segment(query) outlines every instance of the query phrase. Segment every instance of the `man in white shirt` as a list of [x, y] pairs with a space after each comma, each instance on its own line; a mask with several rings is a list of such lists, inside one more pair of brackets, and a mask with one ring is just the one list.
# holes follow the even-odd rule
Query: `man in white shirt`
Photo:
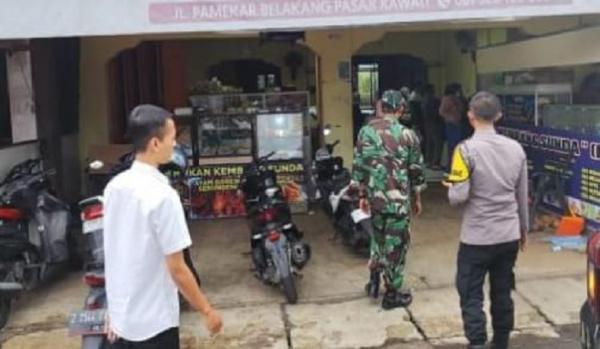
[[211, 333], [218, 333], [223, 325], [220, 316], [210, 305], [184, 260], [183, 250], [192, 244], [179, 197], [165, 176], [158, 171], [158, 166], [170, 161], [175, 144], [176, 128], [169, 112], [156, 106], [142, 105], [132, 110], [129, 121], [129, 131], [136, 153], [136, 159], [131, 168], [114, 178], [105, 188], [104, 234], [105, 267], [109, 322], [109, 338], [112, 348], [158, 348], [162, 349], [179, 348], [179, 312], [178, 289], [195, 310], [202, 314]]

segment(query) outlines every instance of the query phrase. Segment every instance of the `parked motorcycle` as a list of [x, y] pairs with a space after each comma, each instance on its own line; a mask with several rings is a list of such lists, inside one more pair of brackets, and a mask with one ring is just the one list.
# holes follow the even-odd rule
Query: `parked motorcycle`
[[560, 214], [569, 214], [569, 207], [566, 193], [569, 181], [572, 176], [570, 169], [574, 157], [573, 153], [564, 155], [558, 155], [554, 158], [546, 160], [544, 168], [551, 167], [555, 169], [554, 171], [548, 171], [544, 170], [538, 171], [532, 171], [529, 176], [528, 184], [529, 192], [529, 214], [530, 226], [534, 227], [540, 211], [549, 202], [553, 202], [556, 207], [560, 209]]
[[340, 189], [334, 188], [334, 190], [330, 195], [329, 201], [332, 208], [334, 225], [336, 229], [334, 240], [341, 236], [344, 243], [362, 256], [369, 257], [369, 245], [371, 237], [373, 233], [373, 228], [370, 213], [364, 212], [359, 206], [360, 199], [357, 187], [349, 183], [344, 188]]
[[89, 291], [84, 302], [84, 310], [72, 313], [69, 320], [69, 331], [71, 335], [82, 335], [82, 349], [102, 349], [109, 345], [105, 335], [105, 322], [107, 303], [107, 299], [105, 287], [103, 237], [103, 205], [102, 196], [94, 196], [79, 202], [83, 226], [82, 230], [86, 247], [85, 254], [85, 273], [83, 279], [84, 283], [89, 287]]
[[311, 251], [309, 245], [302, 241], [303, 234], [298, 230], [293, 222], [289, 206], [282, 194], [281, 188], [277, 183], [275, 172], [268, 169], [267, 160], [274, 154], [270, 154], [255, 160], [245, 168], [240, 185], [240, 190], [244, 193], [249, 226], [250, 225], [252, 258], [257, 277], [266, 284], [278, 285], [282, 287], [288, 303], [293, 304], [297, 302], [297, 292], [294, 277], [298, 270], [303, 268], [309, 262]]
[[262, 204], [268, 201], [271, 207], [268, 214], [273, 216], [281, 223], [288, 234], [294, 234], [300, 238], [302, 234], [293, 222], [290, 207], [283, 194], [282, 188], [278, 185], [276, 173], [268, 168], [268, 161], [275, 153], [271, 153], [259, 158], [245, 166], [240, 182], [238, 195], [244, 195], [244, 200], [247, 216], [249, 219], [251, 230], [254, 232], [257, 226], [263, 225], [266, 223], [256, 219]]
[[[276, 152], [272, 152], [264, 156], [258, 158], [244, 166], [243, 173], [240, 180], [239, 189], [244, 194], [245, 204], [247, 209], [251, 209], [258, 202], [259, 196], [265, 192], [266, 188], [277, 187], [277, 180], [276, 173], [268, 168], [268, 161]], [[278, 195], [282, 195], [282, 193], [278, 191]]]
[[330, 199], [332, 193], [340, 190], [348, 185], [351, 179], [350, 172], [344, 166], [342, 157], [337, 156], [333, 156], [334, 148], [339, 144], [339, 140], [331, 144], [327, 144], [315, 152], [315, 157], [313, 163], [314, 180], [317, 188], [317, 197], [320, 198], [324, 211], [329, 215], [333, 215]]
[[336, 230], [334, 240], [341, 236], [344, 243], [359, 253], [368, 257], [369, 253], [368, 249], [370, 237], [372, 233], [372, 226], [370, 215], [362, 211], [359, 207], [358, 192], [351, 183], [351, 176], [349, 171], [344, 167], [342, 158], [333, 156], [333, 151], [340, 141], [336, 141], [321, 148], [316, 151], [313, 166], [313, 170], [315, 174], [315, 181], [320, 194], [323, 208], [326, 213], [331, 216]]
[[12, 303], [25, 291], [33, 289], [53, 279], [69, 268], [70, 255], [67, 239], [70, 216], [68, 205], [51, 193], [48, 177], [53, 174], [54, 170], [43, 170], [42, 159], [26, 160], [13, 167], [0, 184], [0, 328], [4, 327], [9, 319]]
[[107, 299], [105, 287], [103, 237], [103, 200], [102, 193], [105, 186], [111, 178], [130, 167], [133, 160], [132, 153], [127, 153], [120, 158], [118, 164], [110, 169], [107, 175], [89, 175], [92, 170], [101, 170], [105, 165], [100, 161], [93, 161], [86, 169], [88, 179], [92, 182], [91, 189], [92, 196], [79, 202], [79, 208], [81, 213], [82, 229], [85, 249], [84, 254], [84, 267], [85, 273], [82, 281], [90, 288], [85, 300], [83, 310], [71, 313], [69, 321], [69, 331], [70, 335], [82, 336], [82, 349], [102, 349], [107, 347], [108, 343], [105, 333], [105, 322], [107, 303]]

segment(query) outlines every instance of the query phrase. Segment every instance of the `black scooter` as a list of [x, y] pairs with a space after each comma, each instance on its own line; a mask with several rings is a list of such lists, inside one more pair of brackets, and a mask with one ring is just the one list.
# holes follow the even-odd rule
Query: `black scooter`
[[70, 254], [68, 240], [70, 214], [68, 205], [51, 193], [48, 176], [54, 174], [54, 170], [43, 170], [41, 158], [23, 162], [13, 167], [9, 173], [0, 184], [0, 329], [8, 322], [13, 301], [21, 295], [23, 291], [31, 290], [53, 279], [66, 271], [69, 267]]
[[344, 188], [338, 189], [336, 187], [330, 196], [330, 201], [333, 212], [333, 221], [335, 228], [334, 240], [341, 237], [344, 244], [360, 255], [366, 258], [370, 256], [369, 244], [373, 233], [373, 227], [370, 213], [364, 212], [359, 206], [360, 199], [357, 188], [349, 182]]
[[369, 256], [369, 243], [372, 232], [372, 224], [370, 215], [363, 212], [359, 207], [358, 193], [351, 184], [351, 176], [349, 171], [344, 167], [342, 158], [333, 156], [333, 152], [339, 141], [328, 144], [316, 151], [313, 166], [315, 178], [321, 197], [322, 206], [325, 212], [331, 217], [335, 227], [334, 241], [340, 236], [345, 244], [361, 255], [367, 257]]
[[327, 144], [315, 152], [315, 157], [313, 163], [314, 180], [316, 184], [318, 191], [317, 197], [319, 197], [325, 212], [329, 215], [333, 215], [333, 210], [330, 201], [332, 193], [338, 192], [349, 184], [351, 179], [350, 172], [344, 166], [342, 157], [333, 155], [334, 148], [339, 144], [339, 140], [331, 144]]
[[79, 208], [81, 213], [82, 229], [84, 241], [84, 273], [83, 282], [89, 287], [89, 291], [85, 299], [82, 311], [71, 312], [69, 320], [69, 334], [73, 336], [82, 336], [82, 349], [102, 349], [109, 346], [105, 332], [105, 323], [107, 304], [107, 298], [105, 286], [103, 236], [103, 189], [112, 178], [130, 167], [134, 159], [133, 153], [127, 153], [119, 158], [119, 163], [111, 168], [105, 175], [92, 174], [92, 170], [101, 170], [105, 165], [100, 161], [95, 161], [89, 164], [86, 170], [90, 184], [90, 189], [92, 196], [79, 202]]
[[276, 173], [268, 167], [268, 159], [272, 157], [275, 153], [273, 152], [262, 157], [256, 159], [245, 166], [240, 181], [238, 195], [243, 195], [246, 210], [252, 233], [264, 223], [257, 219], [257, 213], [265, 208], [260, 206], [268, 201], [271, 208], [267, 211], [276, 218], [282, 225], [282, 229], [286, 230], [286, 234], [302, 237], [302, 234], [292, 220], [292, 215], [290, 207], [284, 196], [280, 186], [278, 185]]
[[292, 220], [290, 208], [282, 194], [274, 172], [268, 169], [267, 161], [273, 154], [268, 155], [257, 159], [252, 163], [246, 166], [240, 184], [240, 191], [244, 194], [248, 219], [251, 235], [250, 241], [252, 253], [252, 258], [257, 278], [267, 284], [280, 285], [283, 289], [288, 303], [293, 304], [297, 302], [297, 293], [294, 276], [298, 270], [303, 268], [309, 260], [311, 251], [309, 245], [302, 241], [302, 233], [296, 227]]

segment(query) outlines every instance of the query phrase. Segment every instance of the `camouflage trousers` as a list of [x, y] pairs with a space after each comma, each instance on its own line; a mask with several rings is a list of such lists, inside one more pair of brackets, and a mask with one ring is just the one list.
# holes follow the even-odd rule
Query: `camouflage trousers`
[[409, 224], [408, 219], [399, 217], [387, 215], [386, 216], [374, 214], [372, 218], [374, 231], [370, 245], [370, 262], [371, 268], [375, 268], [383, 272], [384, 282], [388, 290], [400, 290], [404, 281], [404, 273], [406, 257], [410, 243]]

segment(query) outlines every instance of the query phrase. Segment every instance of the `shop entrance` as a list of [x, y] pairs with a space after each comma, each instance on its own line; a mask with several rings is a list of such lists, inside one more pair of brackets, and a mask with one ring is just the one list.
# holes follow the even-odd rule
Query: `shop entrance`
[[295, 42], [268, 41], [264, 38], [226, 38], [145, 42], [134, 48], [122, 51], [109, 62], [111, 93], [110, 135], [112, 143], [127, 143], [126, 120], [130, 110], [142, 103], [156, 104], [174, 112], [178, 131], [177, 143], [187, 151], [189, 167], [186, 176], [186, 187], [181, 186], [180, 194], [187, 204], [190, 219], [232, 218], [246, 215], [244, 204], [237, 191], [244, 167], [254, 159], [273, 152], [271, 167], [276, 171], [285, 196], [292, 206], [293, 211], [306, 212], [310, 191], [305, 184], [314, 151], [319, 145], [312, 142], [319, 137], [310, 137], [318, 132], [318, 116], [308, 110], [316, 110], [316, 59], [311, 50]]
[[379, 97], [381, 92], [391, 89], [399, 89], [405, 86], [409, 87], [422, 85], [423, 82], [427, 81], [427, 69], [423, 59], [403, 54], [388, 54], [384, 55], [356, 55], [352, 57], [353, 76], [352, 80], [353, 102], [354, 139], [355, 139], [361, 126], [368, 117], [374, 113], [373, 105]]

